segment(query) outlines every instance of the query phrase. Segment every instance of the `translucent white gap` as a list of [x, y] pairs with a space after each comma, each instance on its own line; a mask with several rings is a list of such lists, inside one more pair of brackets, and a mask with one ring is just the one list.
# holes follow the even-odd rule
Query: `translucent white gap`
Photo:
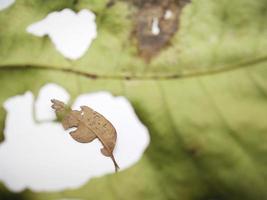
[[11, 6], [11, 5], [15, 3], [15, 0], [0, 0], [0, 11], [6, 9]]
[[173, 14], [171, 10], [166, 10], [165, 14], [164, 15], [164, 19], [168, 19], [172, 18]]
[[153, 35], [158, 35], [160, 32], [159, 23], [158, 18], [154, 17], [153, 16], [152, 23], [151, 31]]
[[40, 89], [38, 96], [35, 102], [35, 114], [36, 120], [41, 121], [52, 120], [56, 119], [56, 117], [55, 112], [51, 109], [49, 109], [51, 105], [51, 99], [57, 99], [66, 103], [69, 101], [70, 97], [66, 90], [63, 88], [55, 84], [54, 84], [50, 83], [52, 84], [47, 84]]
[[70, 9], [65, 9], [58, 12], [53, 12], [47, 15], [47, 17], [40, 21], [32, 24], [27, 27], [27, 32], [39, 37], [43, 37], [44, 35], [48, 35], [51, 39], [55, 46], [57, 50], [67, 58], [74, 60], [82, 57], [90, 46], [92, 42], [97, 36], [97, 29], [95, 21], [95, 14], [92, 12], [86, 9], [81, 10], [80, 12], [76, 13]]
[[[0, 144], [0, 180], [12, 191], [21, 191], [26, 188], [36, 191], [58, 191], [70, 188], [77, 188], [81, 186], [93, 177], [97, 177], [102, 176], [108, 173], [114, 173], [114, 167], [110, 158], [103, 156], [100, 152], [101, 144], [97, 139], [90, 143], [84, 144], [79, 143], [72, 139], [68, 131], [64, 131], [61, 124], [57, 123], [47, 122], [35, 124], [32, 113], [34, 98], [32, 92], [27, 92], [23, 95], [16, 96], [9, 98], [3, 105], [7, 112], [4, 131], [5, 141]], [[122, 170], [127, 168], [135, 164], [140, 159], [148, 145], [150, 140], [148, 130], [140, 121], [136, 115], [129, 101], [123, 97], [114, 97], [108, 92], [99, 92], [95, 93], [79, 95], [72, 108], [78, 109], [82, 105], [87, 105], [98, 111], [110, 120], [113, 124], [117, 131], [117, 142], [114, 155]], [[46, 96], [50, 96], [60, 87], [54, 84], [48, 84], [40, 90], [40, 101]], [[51, 110], [51, 105], [44, 104], [44, 109]], [[37, 110], [41, 107], [37, 106]]]

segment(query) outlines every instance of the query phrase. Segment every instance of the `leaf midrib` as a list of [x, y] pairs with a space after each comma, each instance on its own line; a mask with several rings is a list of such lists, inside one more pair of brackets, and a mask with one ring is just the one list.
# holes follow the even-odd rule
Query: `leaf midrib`
[[198, 70], [185, 72], [181, 71], [180, 73], [172, 73], [168, 74], [158, 73], [153, 74], [151, 73], [146, 75], [134, 74], [112, 74], [108, 75], [104, 74], [92, 73], [74, 69], [62, 67], [56, 68], [52, 66], [47, 65], [31, 64], [12, 64], [0, 65], [0, 71], [9, 70], [25, 70], [29, 69], [57, 71], [79, 75], [89, 78], [93, 79], [97, 79], [130, 80], [161, 80], [176, 79], [191, 78], [210, 75], [223, 73], [240, 69], [248, 67], [253, 67], [259, 64], [267, 62], [267, 55], [249, 60], [234, 64], [222, 66], [223, 67], [217, 67], [212, 70], [211, 66], [209, 70]]

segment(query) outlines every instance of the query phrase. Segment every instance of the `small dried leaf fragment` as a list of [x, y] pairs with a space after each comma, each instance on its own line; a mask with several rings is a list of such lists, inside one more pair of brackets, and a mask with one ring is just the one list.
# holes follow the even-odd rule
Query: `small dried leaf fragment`
[[95, 139], [99, 139], [103, 146], [101, 153], [106, 156], [111, 158], [114, 164], [116, 173], [119, 167], [115, 160], [113, 153], [114, 148], [116, 143], [117, 135], [116, 131], [112, 124], [103, 116], [97, 112], [90, 108], [86, 106], [81, 106], [81, 111], [73, 110], [69, 109], [64, 103], [58, 100], [54, 99], [50, 102], [52, 102], [52, 108], [56, 111], [57, 116], [61, 116], [62, 120], [62, 124], [65, 130], [75, 127], [78, 128], [74, 131], [70, 132], [71, 137], [78, 142], [83, 143], [89, 143]]

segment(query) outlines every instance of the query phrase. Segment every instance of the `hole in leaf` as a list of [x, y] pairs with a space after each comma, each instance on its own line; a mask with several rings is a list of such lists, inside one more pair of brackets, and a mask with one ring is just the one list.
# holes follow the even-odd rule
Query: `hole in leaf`
[[38, 97], [35, 102], [35, 114], [34, 112], [37, 121], [55, 120], [56, 118], [56, 116], [52, 109], [49, 109], [51, 105], [51, 99], [54, 98], [58, 99], [67, 103], [68, 102], [70, 97], [66, 90], [59, 86], [55, 84], [47, 84], [41, 88], [39, 92]]
[[50, 37], [56, 48], [61, 54], [67, 58], [74, 60], [82, 57], [90, 46], [93, 40], [96, 38], [97, 34], [95, 19], [95, 14], [85, 8], [76, 14], [75, 12], [70, 9], [64, 9], [64, 10], [57, 12], [58, 11], [48, 14], [46, 18], [38, 22], [32, 24], [27, 27], [27, 32], [39, 37], [47, 35]]
[[0, 0], [0, 11], [6, 9], [11, 6], [11, 5], [15, 3], [15, 0]]
[[[33, 110], [34, 98], [32, 92], [27, 92], [23, 95], [15, 96], [8, 99], [4, 104], [7, 114], [4, 132], [5, 138], [4, 142], [0, 144], [0, 178], [11, 191], [20, 191], [26, 188], [36, 191], [54, 191], [63, 190], [67, 188], [76, 188], [81, 186], [91, 178], [102, 176], [108, 173], [114, 173], [114, 167], [111, 160], [101, 154], [100, 149], [103, 147], [97, 139], [88, 144], [81, 144], [72, 139], [68, 131], [64, 131], [60, 123], [46, 121], [41, 123], [36, 123], [33, 118]], [[122, 170], [131, 166], [139, 160], [149, 143], [149, 136], [147, 128], [143, 125], [137, 117], [129, 101], [123, 97], [114, 97], [108, 92], [96, 92], [98, 93], [84, 94], [79, 96], [72, 107], [74, 109], [78, 109], [82, 105], [86, 105], [101, 113], [113, 124], [117, 131], [117, 142], [114, 153], [119, 163]], [[54, 84], [48, 84], [41, 89], [38, 98], [40, 102], [47, 96], [50, 96], [61, 87]], [[51, 104], [46, 109], [51, 109]], [[36, 109], [41, 108], [36, 105]]]
[[172, 18], [173, 14], [171, 10], [166, 10], [165, 14], [164, 15], [164, 19], [167, 19], [165, 20]]
[[152, 22], [152, 26], [151, 31], [153, 35], [158, 35], [160, 32], [159, 23], [158, 18], [153, 18]]

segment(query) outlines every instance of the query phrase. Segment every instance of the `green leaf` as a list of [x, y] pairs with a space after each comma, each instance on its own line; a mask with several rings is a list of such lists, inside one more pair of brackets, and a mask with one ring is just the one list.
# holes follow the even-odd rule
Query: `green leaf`
[[[132, 167], [119, 173], [93, 179], [80, 188], [61, 192], [52, 192], [38, 193], [27, 190], [20, 194], [9, 192], [4, 186], [0, 186], [0, 199], [26, 199], [51, 200], [63, 198], [92, 199], [156, 199], [160, 200], [171, 199], [191, 200], [218, 199], [267, 199], [267, 122], [267, 22], [267, 1], [233, 0], [210, 1], [196, 0], [186, 6], [182, 12], [180, 29], [172, 40], [170, 46], [165, 49], [147, 65], [139, 56], [134, 41], [129, 39], [134, 26], [130, 16], [134, 11], [128, 1], [120, 1], [110, 8], [106, 8], [107, 1], [102, 0], [80, 1], [39, 1], [21, 0], [0, 13], [0, 101], [1, 105], [7, 98], [31, 90], [35, 95], [45, 83], [53, 82], [65, 87], [74, 99], [81, 93], [103, 90], [107, 90], [116, 95], [126, 96], [132, 103], [138, 115], [150, 131], [151, 143], [140, 161]], [[71, 62], [58, 53], [48, 37], [38, 38], [25, 32], [27, 26], [45, 17], [49, 12], [62, 9], [67, 7], [76, 10], [87, 8], [95, 12], [97, 17], [98, 36], [82, 59]], [[3, 134], [5, 113], [2, 107], [0, 114], [0, 127]]]

